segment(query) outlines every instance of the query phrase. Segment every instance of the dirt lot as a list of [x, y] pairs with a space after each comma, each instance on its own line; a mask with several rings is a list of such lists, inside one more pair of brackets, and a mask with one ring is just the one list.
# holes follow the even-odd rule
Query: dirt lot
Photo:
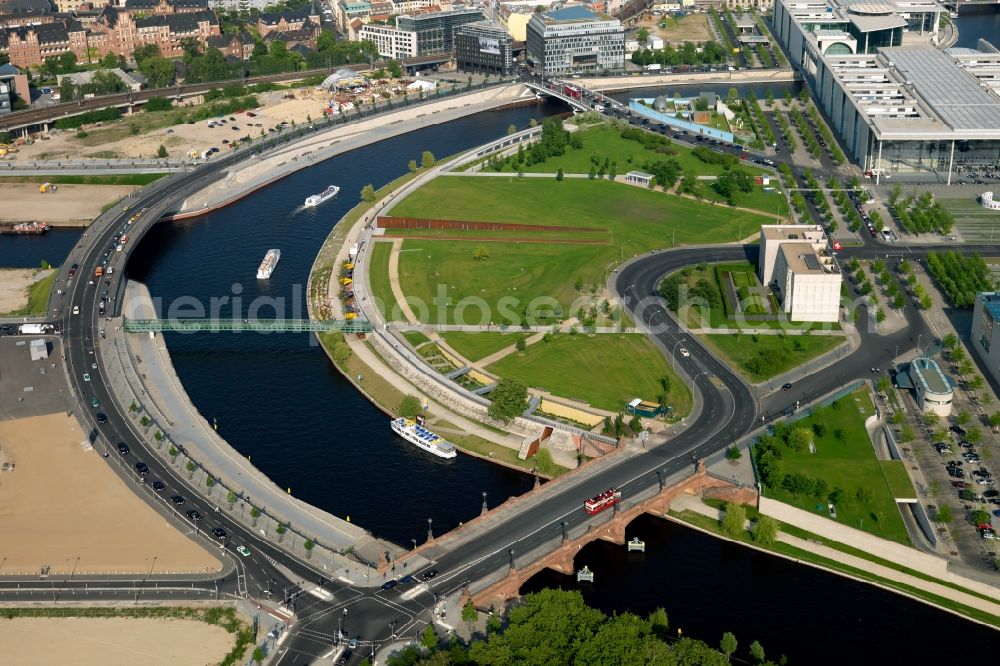
[[76, 666], [146, 665], [197, 666], [219, 663], [234, 645], [236, 637], [220, 627], [193, 620], [172, 619], [76, 618], [18, 618], [10, 620], [0, 618], [0, 645], [4, 646], [3, 663], [21, 666], [68, 664]]
[[[709, 25], [709, 19], [707, 14], [690, 14], [678, 20], [668, 16], [650, 17], [641, 25], [649, 29], [652, 34], [660, 36], [666, 42], [673, 44], [681, 44], [687, 41], [698, 43], [713, 40], [714, 36]], [[660, 27], [661, 23], [666, 27]]]
[[3, 573], [37, 573], [42, 565], [49, 565], [52, 573], [149, 572], [155, 556], [155, 572], [199, 572], [220, 570], [220, 563], [211, 554], [185, 536], [136, 496], [112, 471], [96, 451], [82, 448], [84, 437], [75, 419], [63, 413], [0, 422], [0, 445], [16, 469], [0, 473], [0, 556]]
[[[236, 121], [231, 123], [226, 116], [227, 125], [208, 128], [209, 119], [192, 124], [168, 125], [174, 113], [169, 111], [149, 114], [141, 113], [101, 127], [87, 128], [87, 137], [78, 139], [76, 130], [52, 131], [51, 139], [20, 147], [14, 158], [15, 162], [33, 160], [88, 157], [100, 159], [151, 158], [156, 156], [159, 146], [164, 145], [170, 157], [185, 157], [190, 149], [199, 151], [218, 146], [224, 153], [228, 145], [221, 142], [248, 135], [256, 138], [282, 121], [305, 123], [308, 117], [315, 119], [321, 118], [327, 97], [326, 93], [316, 93], [311, 88], [257, 94], [262, 107], [253, 111], [258, 117], [252, 118], [244, 114], [232, 114]], [[297, 98], [288, 100], [282, 98], [285, 92], [294, 93]], [[140, 134], [132, 135], [130, 129], [133, 122], [139, 130]], [[192, 100], [189, 106], [195, 106], [196, 100]]]
[[2, 269], [0, 273], [0, 313], [8, 313], [16, 311], [24, 307], [28, 301], [28, 288], [38, 279], [46, 276], [36, 269]]
[[[99, 215], [104, 205], [116, 201], [137, 188], [130, 186], [104, 185], [59, 185], [56, 192], [49, 194], [40, 194], [38, 183], [2, 183], [4, 205], [0, 209], [0, 221], [25, 221], [36, 220], [64, 226], [86, 226]], [[34, 148], [37, 144], [25, 148]]]

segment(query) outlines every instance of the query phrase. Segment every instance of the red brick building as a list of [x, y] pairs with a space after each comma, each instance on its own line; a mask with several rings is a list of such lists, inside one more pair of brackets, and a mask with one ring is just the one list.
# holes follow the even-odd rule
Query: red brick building
[[222, 52], [225, 57], [243, 60], [249, 60], [252, 55], [255, 43], [252, 35], [244, 30], [237, 34], [225, 34], [209, 37], [207, 41], [207, 47], [215, 48]]
[[265, 38], [270, 32], [292, 32], [307, 29], [318, 29], [320, 22], [319, 16], [313, 14], [310, 6], [299, 10], [293, 10], [277, 13], [261, 13], [258, 18], [257, 29], [261, 38]]

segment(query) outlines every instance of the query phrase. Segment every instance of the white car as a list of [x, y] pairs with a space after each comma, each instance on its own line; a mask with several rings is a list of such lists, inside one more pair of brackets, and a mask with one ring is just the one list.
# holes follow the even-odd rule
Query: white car
[[246, 557], [250, 556], [250, 550], [245, 546], [242, 545], [238, 546], [236, 550], [241, 556]]
[[72, 313], [75, 315], [79, 315], [80, 311], [79, 306], [75, 306], [77, 305], [73, 306]]
[[683, 348], [683, 347], [679, 349], [679, 353], [684, 357], [689, 357], [690, 355], [689, 351], [685, 348]]

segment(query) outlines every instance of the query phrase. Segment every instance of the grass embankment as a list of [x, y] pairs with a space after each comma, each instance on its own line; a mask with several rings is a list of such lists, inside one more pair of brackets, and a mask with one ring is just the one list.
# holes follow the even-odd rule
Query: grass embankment
[[46, 315], [47, 309], [48, 301], [58, 274], [58, 268], [53, 268], [51, 274], [31, 284], [28, 288], [28, 301], [25, 306], [7, 314], [9, 316], [31, 316]]
[[[845, 342], [845, 337], [838, 335], [760, 335], [743, 333], [741, 334], [704, 334], [698, 336], [744, 376], [755, 382], [765, 381], [801, 365], [806, 362], [821, 355]], [[761, 353], [771, 351], [780, 352], [780, 361], [770, 365], [762, 372], [754, 372], [747, 366], [747, 362]]]
[[519, 333], [477, 332], [462, 332], [449, 331], [439, 333], [447, 344], [469, 361], [477, 361], [516, 343], [517, 339], [523, 335]]
[[[912, 586], [887, 579], [783, 542], [764, 546], [754, 541], [749, 532], [744, 532], [736, 540], [759, 548], [819, 566], [832, 571], [840, 572], [910, 594], [916, 597], [991, 625], [1000, 627], [1000, 618]], [[776, 521], [780, 532], [859, 558], [901, 573], [959, 591], [994, 604], [997, 600], [989, 596], [947, 581], [940, 580], [921, 572], [836, 541], [829, 540], [819, 535], [780, 521]], [[686, 509], [680, 512], [670, 511], [672, 517], [718, 535], [723, 535], [719, 520]], [[760, 514], [753, 506], [744, 506], [748, 520], [755, 521]], [[713, 499], [704, 499], [705, 504], [721, 509], [726, 502]], [[726, 533], [725, 538], [733, 538]]]
[[[347, 345], [343, 341], [343, 334], [339, 332], [320, 333], [319, 339], [337, 366], [366, 396], [370, 400], [388, 414], [398, 415], [400, 405], [405, 395], [367, 364], [352, 353], [344, 360], [336, 360], [335, 348], [339, 345]], [[452, 433], [440, 433], [447, 439], [463, 450], [496, 460], [502, 463], [525, 470], [532, 470], [536, 465], [533, 457], [522, 461], [517, 458], [517, 451], [471, 434], [456, 435]], [[433, 419], [435, 411], [432, 405], [428, 415]], [[568, 470], [560, 467], [556, 471], [560, 473]], [[441, 421], [454, 429], [459, 428]]]
[[0, 608], [0, 618], [10, 619], [19, 618], [65, 618], [70, 617], [89, 618], [174, 619], [184, 619], [200, 621], [210, 625], [217, 626], [236, 636], [235, 645], [222, 661], [219, 666], [231, 666], [245, 662], [245, 654], [254, 641], [254, 632], [251, 626], [238, 617], [233, 607], [216, 607], [208, 608], [186, 607], [79, 607], [67, 606], [59, 608], [31, 607], [18, 607]]
[[168, 175], [167, 173], [144, 173], [142, 174], [101, 175], [88, 176], [84, 175], [17, 176], [6, 176], [0, 177], [0, 185], [8, 183], [41, 183], [95, 185], [127, 185], [144, 186]]
[[784, 475], [800, 474], [825, 481], [829, 492], [841, 489], [842, 496], [835, 506], [837, 517], [833, 519], [829, 514], [826, 497], [817, 498], [803, 493], [796, 494], [783, 487], [764, 486], [763, 491], [766, 496], [835, 521], [908, 546], [911, 542], [895, 500], [898, 492], [913, 497], [912, 486], [898, 474], [906, 470], [889, 465], [889, 478], [883, 470], [883, 462], [878, 459], [864, 424], [865, 420], [875, 412], [868, 390], [860, 389], [828, 406], [817, 409], [809, 416], [794, 423], [792, 427], [802, 427], [811, 431], [815, 452], [803, 447], [799, 452], [782, 443], [777, 444], [781, 455], [780, 468]]
[[403, 319], [402, 312], [397, 312], [398, 306], [392, 290], [389, 275], [389, 266], [393, 245], [389, 242], [373, 242], [369, 248], [368, 269], [369, 282], [376, 306], [388, 320]]
[[516, 378], [529, 386], [546, 390], [558, 396], [585, 401], [595, 407], [615, 412], [624, 412], [626, 403], [637, 397], [655, 402], [664, 391], [660, 379], [668, 379], [667, 404], [672, 405], [674, 416], [685, 416], [691, 409], [691, 396], [688, 387], [672, 370], [659, 350], [644, 335], [632, 334], [622, 336], [611, 334], [588, 336], [559, 333], [549, 342], [539, 342], [503, 358], [489, 366], [489, 370], [500, 376]]
[[426, 335], [419, 331], [403, 331], [402, 334], [405, 339], [414, 347], [424, 344], [431, 340]]

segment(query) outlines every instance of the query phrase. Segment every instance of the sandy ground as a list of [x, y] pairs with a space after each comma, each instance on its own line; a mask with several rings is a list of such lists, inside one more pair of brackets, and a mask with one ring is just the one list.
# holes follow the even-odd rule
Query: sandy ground
[[[679, 45], [686, 41], [697, 43], [714, 40], [714, 36], [709, 26], [709, 19], [707, 14], [691, 14], [675, 21], [672, 17], [652, 16], [645, 20], [641, 25], [671, 44]], [[667, 28], [660, 28], [657, 23], [666, 18]]]
[[[201, 151], [217, 146], [223, 156], [228, 145], [221, 142], [248, 135], [257, 138], [282, 121], [304, 123], [310, 115], [313, 119], [321, 118], [328, 96], [324, 93], [315, 95], [311, 89], [301, 89], [293, 91], [275, 91], [257, 95], [262, 107], [253, 111], [258, 117], [252, 118], [243, 113], [224, 117], [228, 124], [209, 128], [209, 120], [152, 130], [146, 133], [96, 145], [84, 145], [75, 137], [76, 131], [52, 130], [51, 139], [20, 147], [19, 152], [14, 155], [14, 162], [45, 159], [74, 158], [93, 156], [108, 158], [112, 152], [117, 158], [154, 158], [160, 145], [164, 145], [171, 157], [186, 157], [191, 150]], [[87, 129], [91, 135], [88, 144], [102, 131], [98, 129]], [[296, 99], [283, 100], [284, 92], [295, 93]], [[127, 115], [121, 122], [128, 123]], [[236, 118], [235, 122], [229, 121], [229, 117]]]
[[7, 664], [22, 666], [65, 664], [77, 666], [145, 665], [198, 666], [219, 663], [235, 643], [235, 636], [218, 627], [194, 620], [173, 619], [83, 618], [18, 618], [10, 620], [0, 618], [0, 645], [4, 645], [2, 661]]
[[28, 289], [34, 282], [47, 276], [51, 271], [41, 271], [37, 269], [0, 269], [0, 313], [10, 313], [26, 306], [28, 302]]
[[27, 221], [36, 220], [64, 226], [86, 226], [99, 215], [103, 206], [117, 200], [136, 189], [134, 186], [95, 185], [59, 185], [57, 191], [51, 194], [40, 194], [38, 183], [2, 183], [2, 199], [4, 204], [0, 209], [0, 220], [11, 221]]
[[82, 448], [84, 437], [75, 419], [62, 413], [0, 422], [0, 444], [16, 467], [14, 471], [0, 473], [0, 563], [0, 573], [37, 573], [41, 565], [49, 565], [52, 573], [149, 572], [152, 565], [154, 572], [200, 572], [220, 570], [220, 563], [205, 550], [185, 536], [136, 496], [113, 472], [96, 451]]

